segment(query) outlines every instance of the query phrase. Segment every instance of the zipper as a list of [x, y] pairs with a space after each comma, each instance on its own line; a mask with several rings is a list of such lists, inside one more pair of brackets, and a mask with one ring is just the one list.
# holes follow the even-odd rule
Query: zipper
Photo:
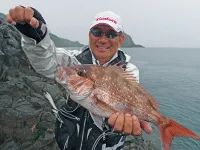
[[89, 114], [87, 110], [86, 111], [84, 117], [84, 122], [83, 126], [82, 133], [81, 141], [79, 150], [82, 150], [83, 141], [85, 133], [85, 129], [88, 117]]

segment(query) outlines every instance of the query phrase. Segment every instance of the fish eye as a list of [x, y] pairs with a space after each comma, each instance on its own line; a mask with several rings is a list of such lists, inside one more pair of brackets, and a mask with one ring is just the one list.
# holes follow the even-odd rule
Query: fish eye
[[77, 73], [78, 75], [82, 77], [86, 76], [86, 70], [79, 70]]

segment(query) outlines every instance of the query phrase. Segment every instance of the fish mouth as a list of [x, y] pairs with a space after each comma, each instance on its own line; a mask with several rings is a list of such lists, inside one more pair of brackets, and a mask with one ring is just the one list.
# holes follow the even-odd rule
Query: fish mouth
[[57, 77], [60, 79], [65, 78], [70, 76], [71, 75], [75, 75], [76, 73], [75, 69], [70, 67], [60, 67], [58, 68]]
[[55, 80], [59, 83], [64, 85], [67, 84], [70, 79], [71, 74], [72, 75], [75, 75], [76, 73], [77, 72], [73, 69], [69, 67], [60, 67], [62, 66], [58, 67], [58, 68]]

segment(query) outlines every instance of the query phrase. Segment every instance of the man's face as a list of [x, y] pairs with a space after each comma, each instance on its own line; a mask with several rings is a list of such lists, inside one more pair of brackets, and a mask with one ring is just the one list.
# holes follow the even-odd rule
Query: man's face
[[[113, 38], [111, 38], [107, 37], [104, 33], [104, 35], [100, 37], [93, 35], [90, 31], [89, 33], [89, 41], [91, 50], [96, 58], [97, 59], [100, 61], [100, 64], [103, 64], [109, 61], [114, 55], [123, 42], [124, 40], [124, 35], [122, 34]], [[101, 31], [105, 33], [105, 32], [117, 34], [113, 29], [113, 28], [109, 26], [104, 24], [101, 24], [91, 28], [98, 32]]]

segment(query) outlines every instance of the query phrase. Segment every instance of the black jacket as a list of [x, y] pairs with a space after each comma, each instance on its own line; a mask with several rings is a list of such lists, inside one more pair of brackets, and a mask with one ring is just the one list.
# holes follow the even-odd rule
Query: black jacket
[[[68, 98], [67, 102], [61, 108], [58, 113], [56, 124], [56, 138], [58, 145], [61, 150], [98, 150], [107, 149], [118, 150], [122, 149], [124, 143], [124, 139], [125, 137], [123, 134], [112, 131], [112, 127], [107, 124], [107, 120], [106, 119], [103, 125], [102, 124], [103, 130], [103, 131], [98, 128], [94, 123], [92, 118], [91, 117], [89, 112], [84, 108], [69, 98]], [[89, 49], [87, 49], [77, 56], [75, 57], [83, 64], [92, 64], [92, 57], [91, 53]], [[118, 62], [120, 62], [120, 64], [124, 64], [125, 67], [126, 65], [126, 58], [123, 52], [122, 51], [118, 51], [118, 57], [113, 60], [110, 64], [114, 64]]]

